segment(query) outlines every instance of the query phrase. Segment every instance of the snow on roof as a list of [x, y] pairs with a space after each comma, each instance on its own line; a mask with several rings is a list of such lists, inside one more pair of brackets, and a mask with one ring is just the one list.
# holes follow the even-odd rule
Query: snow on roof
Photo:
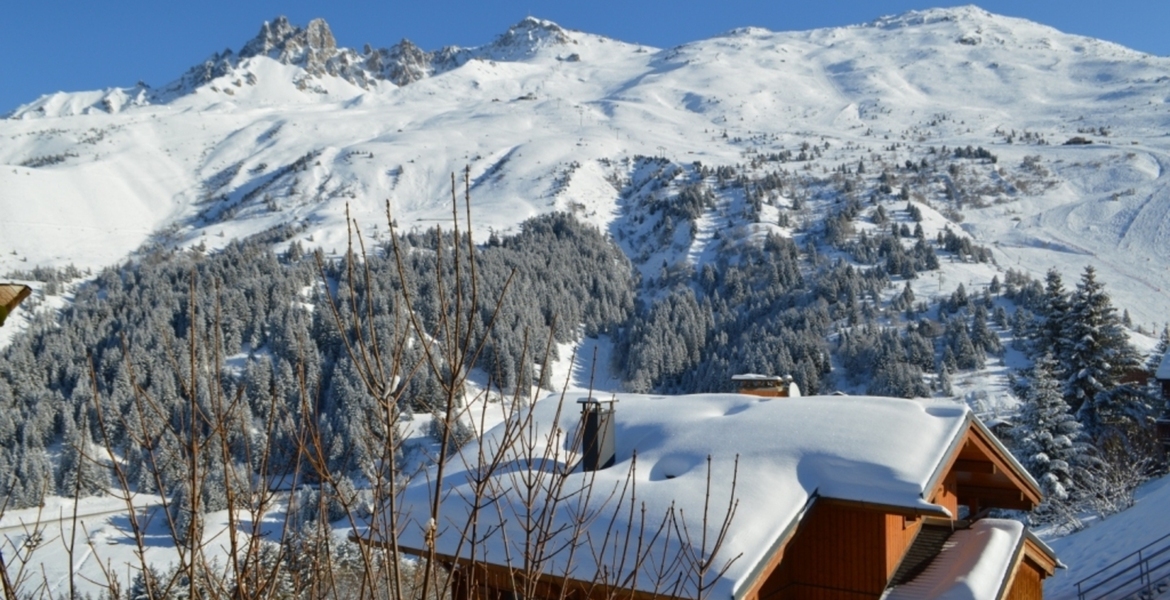
[[1159, 380], [1170, 380], [1170, 351], [1168, 351], [1163, 357], [1155, 374], [1155, 378]]
[[741, 374], [733, 375], [731, 379], [734, 381], [753, 381], [776, 382], [783, 382], [786, 378], [779, 376], [773, 376], [751, 373]]
[[909, 600], [927, 598], [942, 600], [996, 600], [1021, 546], [1025, 530], [1021, 522], [1004, 519], [982, 519], [972, 524], [970, 528], [954, 532], [932, 563], [915, 579], [892, 590], [885, 600]]
[[[629, 515], [645, 515], [649, 535], [671, 511], [689, 535], [680, 528], [657, 539], [653, 556], [670, 558], [689, 551], [708, 556], [727, 512], [734, 480], [735, 509], [724, 543], [703, 584], [712, 598], [729, 598], [757, 576], [756, 570], [816, 496], [886, 505], [941, 515], [947, 511], [923, 499], [945, 456], [954, 448], [971, 417], [967, 406], [944, 400], [914, 400], [856, 396], [831, 396], [773, 399], [734, 394], [675, 396], [620, 395], [616, 413], [616, 463], [608, 469], [584, 474], [575, 468], [577, 455], [574, 441], [580, 417], [576, 410], [576, 397], [542, 399], [530, 408], [536, 440], [554, 440], [548, 453], [540, 443], [534, 458], [514, 449], [488, 477], [476, 458], [481, 449], [489, 456], [497, 453], [507, 429], [501, 424], [448, 461], [441, 514], [436, 525], [435, 548], [440, 554], [465, 558], [472, 552], [460, 532], [472, 509], [477, 475], [491, 502], [482, 502], [477, 519], [476, 559], [501, 564], [523, 564], [524, 526], [539, 514], [565, 531], [551, 547], [582, 545], [574, 552], [563, 551], [542, 563], [542, 572], [591, 582], [602, 567], [625, 587], [662, 592], [646, 575], [626, 581], [637, 570], [617, 560], [616, 539], [632, 546], [639, 541], [637, 522], [627, 539]], [[404, 491], [401, 545], [421, 549], [425, 547], [433, 472], [417, 479]], [[575, 500], [561, 502], [549, 516], [547, 495], [529, 493], [525, 486], [539, 470], [546, 477], [537, 490], [554, 490], [555, 470], [571, 467], [559, 494], [589, 499], [591, 506], [583, 513]], [[697, 597], [697, 584], [690, 579], [674, 595]], [[707, 520], [703, 520], [708, 488], [711, 492]], [[707, 551], [698, 548], [705, 533]]]

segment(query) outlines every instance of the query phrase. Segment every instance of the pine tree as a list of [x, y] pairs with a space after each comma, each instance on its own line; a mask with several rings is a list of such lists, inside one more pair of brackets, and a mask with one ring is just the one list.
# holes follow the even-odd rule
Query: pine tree
[[1108, 295], [1095, 277], [1095, 270], [1089, 265], [1085, 270], [1070, 303], [1064, 344], [1069, 349], [1064, 368], [1066, 374], [1064, 387], [1065, 397], [1090, 435], [1097, 436], [1105, 425], [1136, 416], [1135, 411], [1141, 410], [1140, 399], [1122, 389], [1117, 389], [1124, 373], [1141, 365], [1140, 357], [1130, 344], [1126, 333]]
[[[937, 374], [936, 383], [937, 390], [944, 396], [953, 396], [953, 391], [950, 374], [944, 362], [940, 360], [936, 373]], [[949, 348], [946, 349], [949, 353]]]
[[99, 463], [93, 453], [93, 445], [87, 420], [83, 417], [80, 424], [74, 425], [71, 421], [67, 425], [61, 459], [58, 469], [58, 492], [64, 497], [85, 497], [104, 493], [110, 484], [109, 474], [104, 466]]
[[985, 308], [980, 304], [975, 307], [971, 332], [971, 337], [972, 343], [981, 348], [988, 353], [998, 354], [1002, 352], [1003, 348], [997, 335], [990, 330], [987, 321], [987, 313]]
[[1061, 393], [1061, 385], [1056, 375], [1056, 364], [1051, 354], [1045, 353], [1036, 362], [1028, 374], [1027, 382], [1022, 387], [1025, 394], [1013, 435], [1015, 442], [1015, 453], [1022, 463], [1040, 484], [1048, 502], [1067, 502], [1075, 496], [1080, 457], [1089, 449], [1080, 424], [1070, 413]]
[[1170, 352], [1170, 325], [1164, 327], [1160, 335], [1159, 340], [1155, 348], [1147, 359], [1146, 368], [1150, 373], [1156, 373], [1163, 361], [1167, 353]]
[[1069, 349], [1066, 334], [1066, 326], [1070, 309], [1069, 296], [1064, 287], [1060, 273], [1053, 268], [1046, 273], [1044, 292], [1038, 316], [1030, 335], [1034, 352], [1038, 354], [1048, 352], [1052, 354], [1061, 375], [1065, 372], [1064, 367], [1067, 362]]

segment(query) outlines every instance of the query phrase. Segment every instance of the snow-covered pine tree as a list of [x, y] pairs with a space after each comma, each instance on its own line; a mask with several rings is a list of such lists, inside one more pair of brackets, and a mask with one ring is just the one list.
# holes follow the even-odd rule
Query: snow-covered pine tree
[[1140, 356], [1131, 345], [1120, 319], [1101, 283], [1097, 281], [1093, 267], [1087, 265], [1070, 302], [1065, 338], [1063, 343], [1069, 349], [1064, 365], [1065, 378], [1064, 391], [1065, 397], [1089, 435], [1095, 437], [1102, 433], [1102, 428], [1109, 424], [1136, 417], [1135, 411], [1141, 411], [1144, 404], [1139, 396], [1118, 388], [1122, 375], [1127, 371], [1141, 366]]
[[1013, 430], [1014, 452], [1021, 462], [1040, 484], [1046, 498], [1047, 507], [1042, 506], [1041, 511], [1050, 510], [1053, 503], [1065, 503], [1075, 498], [1076, 481], [1084, 481], [1084, 477], [1078, 472], [1081, 468], [1080, 457], [1090, 449], [1080, 426], [1071, 413], [1061, 393], [1061, 384], [1057, 377], [1055, 360], [1050, 353], [1044, 353], [1027, 373], [1027, 380], [1020, 387], [1024, 394], [1019, 416]]
[[66, 427], [61, 459], [58, 468], [58, 492], [64, 497], [84, 497], [103, 494], [110, 485], [110, 477], [106, 467], [99, 463], [94, 455], [94, 447], [87, 418], [83, 415], [80, 423], [76, 424], [69, 420]]
[[1148, 357], [1146, 364], [1146, 369], [1151, 373], [1155, 373], [1161, 364], [1163, 359], [1168, 351], [1170, 351], [1170, 325], [1165, 325], [1160, 335], [1159, 340], [1155, 348]]
[[1063, 378], [1064, 368], [1068, 355], [1069, 349], [1066, 337], [1066, 325], [1070, 308], [1069, 294], [1064, 287], [1060, 273], [1053, 267], [1046, 273], [1044, 291], [1040, 307], [1029, 336], [1032, 341], [1032, 346], [1034, 354], [1051, 353], [1057, 364], [1058, 373]]
[[[1152, 398], [1159, 398], [1163, 396], [1162, 385], [1160, 380], [1155, 377], [1165, 358], [1170, 351], [1170, 325], [1165, 325], [1160, 335], [1159, 340], [1155, 348], [1149, 356], [1146, 363], [1146, 369], [1151, 376], [1149, 380], [1147, 392]], [[1162, 402], [1155, 402], [1155, 408], [1159, 408], [1163, 410], [1170, 410], [1170, 403]]]

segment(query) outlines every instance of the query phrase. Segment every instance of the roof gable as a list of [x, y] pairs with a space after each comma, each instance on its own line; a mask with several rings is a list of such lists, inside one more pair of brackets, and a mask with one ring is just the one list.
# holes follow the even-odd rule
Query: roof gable
[[27, 286], [16, 284], [0, 284], [0, 325], [2, 325], [8, 315], [17, 305], [31, 294], [31, 289]]
[[0, 307], [11, 310], [31, 293], [31, 289], [27, 286], [18, 284], [0, 284]]

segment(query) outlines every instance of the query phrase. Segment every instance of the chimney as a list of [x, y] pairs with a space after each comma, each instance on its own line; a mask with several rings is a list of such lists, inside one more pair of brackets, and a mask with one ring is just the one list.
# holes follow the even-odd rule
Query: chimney
[[618, 399], [603, 401], [590, 398], [577, 400], [582, 407], [581, 465], [583, 471], [595, 471], [607, 468], [614, 464], [616, 448], [615, 438], [614, 405]]

